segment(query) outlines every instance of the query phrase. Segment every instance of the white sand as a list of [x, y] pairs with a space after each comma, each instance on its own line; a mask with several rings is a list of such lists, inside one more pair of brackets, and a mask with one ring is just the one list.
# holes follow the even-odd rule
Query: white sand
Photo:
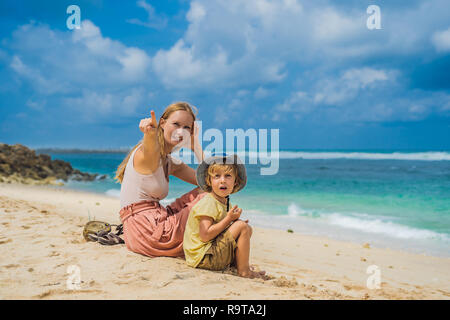
[[[230, 273], [215, 272], [189, 268], [182, 259], [168, 258], [149, 258], [128, 251], [124, 245], [106, 246], [84, 240], [82, 236], [83, 225], [88, 221], [88, 210], [92, 218], [118, 224], [119, 200], [102, 195], [68, 190], [53, 187], [0, 184], [0, 299], [450, 299], [450, 259], [409, 253], [387, 249], [365, 248], [361, 245], [275, 230], [254, 228], [251, 246], [251, 263], [264, 270], [275, 278], [267, 281], [241, 278]], [[367, 268], [373, 264], [380, 271], [381, 289], [367, 288]], [[81, 289], [70, 289], [66, 284], [76, 273], [66, 273], [71, 265], [80, 269]]]

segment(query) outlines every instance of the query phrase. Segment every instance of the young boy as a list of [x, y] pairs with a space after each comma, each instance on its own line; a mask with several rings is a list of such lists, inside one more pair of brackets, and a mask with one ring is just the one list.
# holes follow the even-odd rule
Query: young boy
[[197, 169], [197, 181], [200, 187], [209, 193], [193, 206], [190, 212], [185, 229], [183, 247], [187, 264], [193, 267], [219, 271], [224, 269], [231, 264], [235, 264], [239, 275], [250, 278], [259, 277], [264, 278], [265, 272], [254, 272], [249, 265], [250, 241], [252, 230], [247, 221], [238, 220], [242, 211], [237, 205], [229, 209], [229, 195], [242, 189], [246, 183], [246, 172], [245, 167], [236, 155], [211, 157], [203, 161]]

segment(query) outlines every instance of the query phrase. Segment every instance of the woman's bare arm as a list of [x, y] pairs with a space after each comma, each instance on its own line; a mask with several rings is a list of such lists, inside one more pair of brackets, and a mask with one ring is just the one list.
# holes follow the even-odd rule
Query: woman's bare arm
[[192, 184], [197, 186], [196, 175], [196, 174], [195, 170], [184, 163], [182, 163], [178, 165], [175, 165], [176, 167], [172, 173], [172, 175], [184, 181]]
[[155, 114], [153, 110], [151, 110], [151, 118], [142, 119], [139, 125], [140, 130], [144, 133], [142, 147], [138, 149], [135, 155], [135, 168], [139, 173], [146, 174], [151, 174], [158, 168], [160, 160], [160, 148], [157, 136], [157, 123]]
[[191, 149], [194, 153], [199, 163], [201, 163], [204, 159], [204, 155], [199, 138], [199, 129], [197, 123], [194, 123], [194, 132], [191, 138]]

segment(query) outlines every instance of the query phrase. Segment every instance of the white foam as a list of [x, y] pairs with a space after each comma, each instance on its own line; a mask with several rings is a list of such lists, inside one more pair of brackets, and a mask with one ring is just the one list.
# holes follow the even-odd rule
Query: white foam
[[328, 223], [349, 229], [352, 229], [368, 233], [379, 234], [401, 239], [414, 239], [418, 240], [429, 239], [433, 239], [449, 241], [449, 239], [447, 235], [428, 230], [415, 228], [393, 223], [389, 221], [383, 221], [379, 219], [361, 219], [343, 215], [339, 213], [334, 213], [322, 216]]
[[[319, 152], [297, 151], [277, 151], [273, 152], [267, 151], [238, 151], [242, 161], [246, 161], [242, 157], [254, 159], [269, 159], [273, 158], [286, 159], [347, 159], [370, 160], [406, 160], [429, 161], [450, 161], [450, 152], [444, 152], [433, 151], [425, 152], [393, 152], [389, 153], [373, 152]], [[183, 150], [183, 154], [189, 159], [192, 155], [192, 152], [187, 150]], [[209, 152], [205, 151], [206, 158], [212, 154]], [[172, 154], [177, 158], [183, 158], [176, 154]], [[227, 153], [233, 153], [233, 151], [224, 151]]]
[[[290, 222], [296, 224], [295, 221], [299, 223], [304, 223], [307, 221], [318, 223], [322, 223], [356, 231], [382, 236], [388, 236], [392, 238], [403, 239], [426, 240], [436, 240], [450, 241], [450, 238], [446, 235], [429, 230], [410, 227], [389, 221], [390, 220], [399, 220], [395, 217], [383, 216], [378, 215], [376, 216], [363, 213], [350, 213], [346, 214], [335, 212], [334, 213], [320, 212], [316, 210], [311, 210], [305, 209], [296, 203], [290, 203], [287, 209], [288, 216], [276, 216], [276, 220], [281, 223], [287, 223], [286, 218], [289, 218]], [[267, 215], [272, 217], [272, 225], [273, 223], [274, 215]], [[258, 213], [256, 210], [251, 213]], [[260, 217], [263, 212], [259, 212]]]
[[302, 216], [313, 217], [318, 215], [314, 213], [316, 212], [309, 211], [302, 208], [296, 204], [295, 203], [291, 203], [288, 207], [288, 216], [293, 217], [294, 217]]
[[[279, 151], [279, 159], [348, 159], [371, 160], [407, 160], [430, 161], [450, 161], [450, 153], [446, 152], [428, 152], [406, 153], [397, 152], [389, 153], [379, 153], [357, 152], [303, 152]], [[258, 153], [254, 152], [250, 152], [249, 157], [257, 157]]]
[[439, 256], [449, 257], [450, 253], [448, 249], [450, 239], [448, 235], [435, 232], [429, 230], [413, 228], [388, 221], [396, 218], [378, 215], [376, 216], [360, 213], [348, 213], [353, 216], [348, 216], [342, 213], [328, 213], [305, 209], [295, 203], [291, 203], [288, 207], [288, 214], [282, 215], [273, 215], [263, 211], [249, 209], [244, 211], [242, 219], [249, 219], [251, 224], [258, 227], [286, 230], [291, 229], [299, 233], [315, 236], [323, 236], [338, 240], [360, 243], [370, 242], [376, 247], [395, 248], [416, 253], [427, 253]]
[[106, 191], [105, 194], [112, 197], [119, 198], [120, 196], [120, 190], [118, 189], [110, 189]]

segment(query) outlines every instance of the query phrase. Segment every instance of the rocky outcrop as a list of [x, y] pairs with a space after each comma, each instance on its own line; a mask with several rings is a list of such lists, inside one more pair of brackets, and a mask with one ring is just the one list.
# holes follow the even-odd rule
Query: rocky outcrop
[[37, 155], [35, 151], [19, 144], [14, 145], [0, 144], [0, 182], [16, 182], [30, 184], [63, 184], [57, 181], [67, 181], [71, 179], [79, 181], [91, 181], [97, 179], [102, 179], [106, 176], [95, 174], [85, 173], [73, 168], [70, 163], [60, 160], [51, 160], [50, 156], [46, 154], [41, 154]]

